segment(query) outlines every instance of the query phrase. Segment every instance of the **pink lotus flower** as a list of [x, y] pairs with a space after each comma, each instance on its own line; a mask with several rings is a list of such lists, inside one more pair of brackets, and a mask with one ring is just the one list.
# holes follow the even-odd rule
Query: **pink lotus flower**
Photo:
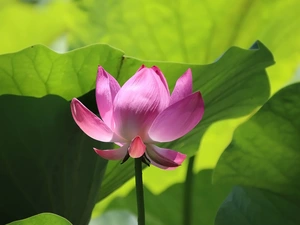
[[147, 68], [143, 66], [121, 87], [114, 77], [107, 72], [100, 66], [98, 69], [98, 74], [96, 82], [96, 99], [99, 112], [102, 119], [98, 117], [89, 110], [78, 100], [74, 98], [71, 103], [71, 109], [73, 117], [78, 126], [89, 136], [94, 139], [104, 142], [113, 142], [121, 147], [117, 149], [101, 150], [94, 148], [95, 152], [102, 157], [109, 160], [121, 160], [126, 161], [129, 157], [136, 158], [142, 157], [143, 161], [149, 165], [149, 163], [163, 169], [172, 169], [178, 167], [185, 160], [186, 155], [170, 149], [161, 148], [155, 145], [161, 142], [169, 142], [179, 138], [191, 131], [200, 121], [204, 112], [204, 104], [200, 92], [192, 93], [192, 76], [190, 68], [177, 80], [175, 87], [171, 95], [165, 78], [161, 71], [155, 65], [151, 68]]

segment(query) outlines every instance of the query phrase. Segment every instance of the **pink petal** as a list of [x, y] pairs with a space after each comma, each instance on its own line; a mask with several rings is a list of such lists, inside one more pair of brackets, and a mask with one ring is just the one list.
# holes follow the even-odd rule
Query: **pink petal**
[[[161, 81], [164, 85], [164, 86], [168, 92], [169, 94], [169, 89], [168, 84], [165, 77], [160, 69], [156, 66], [152, 66], [151, 69], [158, 75], [161, 80]], [[137, 72], [147, 67], [144, 66], [146, 65], [142, 65], [137, 71]]]
[[122, 139], [117, 137], [105, 123], [98, 117], [83, 105], [78, 99], [74, 98], [73, 98], [71, 102], [71, 109], [72, 115], [75, 121], [82, 131], [92, 138], [101, 141], [105, 142], [116, 141], [122, 141]]
[[147, 156], [148, 156], [151, 163], [152, 164], [162, 169], [174, 169], [179, 166], [180, 166], [183, 161], [185, 160], [186, 156], [186, 155], [176, 151], [170, 149], [160, 148], [158, 146], [152, 145], [147, 145], [147, 152], [146, 150]]
[[153, 69], [142, 67], [134, 76], [127, 81], [117, 94], [114, 101], [114, 112], [113, 114], [115, 122], [115, 131], [121, 136], [129, 140], [131, 140], [137, 136], [140, 136], [144, 140], [145, 135], [147, 135], [148, 130], [156, 116], [169, 105], [170, 95], [160, 77]]
[[99, 66], [98, 69], [98, 74], [96, 82], [96, 99], [99, 112], [102, 119], [112, 130], [113, 128], [113, 124], [114, 122], [112, 117], [113, 109], [113, 103], [115, 96], [120, 89], [120, 86], [116, 80], [116, 79], [103, 69], [103, 67]]
[[151, 69], [158, 75], [161, 80], [161, 81], [169, 94], [170, 94], [168, 84], [165, 77], [160, 69], [156, 66], [152, 66]]
[[147, 68], [144, 64], [136, 71], [138, 72], [143, 69], [146, 68]]
[[188, 69], [177, 81], [171, 96], [170, 105], [171, 105], [192, 94], [192, 74], [190, 69]]
[[130, 145], [128, 150], [129, 154], [132, 158], [140, 158], [145, 153], [146, 147], [142, 140], [138, 135], [137, 137], [133, 139]]
[[94, 151], [100, 156], [105, 159], [110, 160], [123, 160], [125, 157], [126, 156], [129, 145], [130, 144], [127, 144], [117, 149], [101, 150], [94, 148]]
[[202, 98], [200, 92], [196, 92], [175, 103], [167, 108], [157, 116], [149, 130], [148, 134], [151, 139], [156, 142], [167, 142], [172, 141], [181, 137], [186, 134], [194, 128], [199, 122], [202, 118], [204, 111], [204, 103]]

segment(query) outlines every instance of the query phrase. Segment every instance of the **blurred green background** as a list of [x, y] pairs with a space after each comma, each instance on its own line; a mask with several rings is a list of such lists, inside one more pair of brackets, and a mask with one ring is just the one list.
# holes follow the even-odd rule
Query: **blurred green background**
[[[272, 52], [277, 64], [267, 69], [271, 85], [272, 94], [284, 86], [299, 79], [300, 51], [300, 16], [300, 5], [298, 0], [217, 0], [213, 1], [203, 0], [122, 0], [51, 0], [0, 0], [0, 54], [15, 52], [32, 45], [43, 44], [61, 53], [95, 43], [106, 43], [123, 51], [126, 55], [146, 60], [155, 60], [203, 64], [212, 63], [226, 51], [230, 46], [237, 46], [248, 49], [256, 40], [262, 41]], [[241, 118], [218, 122], [209, 128], [202, 140], [196, 159], [195, 172], [205, 169], [214, 168], [219, 157], [231, 139], [233, 130], [246, 118]], [[178, 169], [173, 171], [164, 171], [154, 168], [145, 170], [145, 184], [152, 193], [159, 194], [167, 188], [176, 183], [184, 181], [186, 170], [186, 163]], [[98, 205], [94, 211], [94, 217], [102, 212], [110, 201], [117, 196], [124, 196], [132, 190], [134, 184], [132, 179], [121, 188]]]
[[0, 30], [1, 35], [0, 40], [1, 45], [0, 53], [14, 52], [34, 44], [43, 44], [51, 47], [56, 51], [61, 52], [95, 43], [106, 43], [122, 50], [128, 55], [144, 59], [206, 64], [212, 62], [231, 46], [235, 45], [240, 47], [247, 48], [256, 40], [260, 40], [271, 50], [275, 57], [277, 65], [269, 69], [273, 91], [277, 90], [281, 85], [287, 82], [295, 73], [300, 59], [299, 28], [298, 30], [300, 6], [297, 0], [280, 1], [262, 0], [243, 0], [239, 1], [231, 0], [227, 1], [219, 0], [211, 1], [203, 0], [149, 1], [127, 0], [123, 1], [113, 0], [104, 1], [98, 0], [0, 0], [0, 19], [1, 23]]

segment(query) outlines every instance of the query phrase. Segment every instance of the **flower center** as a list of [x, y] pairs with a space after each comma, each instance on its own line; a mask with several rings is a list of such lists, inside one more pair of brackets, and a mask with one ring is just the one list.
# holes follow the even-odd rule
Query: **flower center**
[[150, 161], [146, 156], [145, 154], [146, 148], [146, 146], [143, 141], [141, 137], [140, 136], [136, 136], [131, 142], [128, 148], [128, 151], [122, 162], [123, 163], [127, 161], [129, 157], [135, 158], [139, 158], [142, 157], [142, 161], [148, 165], [149, 165]]
[[140, 136], [136, 136], [131, 142], [129, 147], [128, 150], [129, 155], [133, 158], [140, 158], [144, 154], [146, 149], [146, 145], [143, 142], [143, 141]]

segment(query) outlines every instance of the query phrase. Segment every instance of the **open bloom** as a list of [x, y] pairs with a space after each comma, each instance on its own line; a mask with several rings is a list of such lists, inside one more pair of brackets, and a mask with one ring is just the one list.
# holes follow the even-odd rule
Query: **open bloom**
[[155, 145], [161, 142], [169, 142], [179, 138], [191, 131], [200, 121], [204, 112], [204, 104], [200, 92], [192, 93], [192, 76], [190, 68], [177, 80], [175, 87], [171, 95], [165, 77], [158, 67], [147, 68], [143, 65], [121, 88], [117, 81], [99, 65], [96, 83], [96, 100], [101, 119], [89, 110], [78, 100], [74, 98], [71, 103], [71, 109], [73, 117], [78, 126], [89, 136], [94, 139], [104, 142], [113, 142], [121, 147], [117, 149], [101, 150], [94, 148], [95, 152], [102, 157], [109, 160], [121, 160], [125, 161], [129, 156], [133, 158], [142, 158], [144, 162], [149, 163], [163, 169], [172, 169], [178, 167], [185, 160], [186, 155], [170, 149], [161, 148]]

